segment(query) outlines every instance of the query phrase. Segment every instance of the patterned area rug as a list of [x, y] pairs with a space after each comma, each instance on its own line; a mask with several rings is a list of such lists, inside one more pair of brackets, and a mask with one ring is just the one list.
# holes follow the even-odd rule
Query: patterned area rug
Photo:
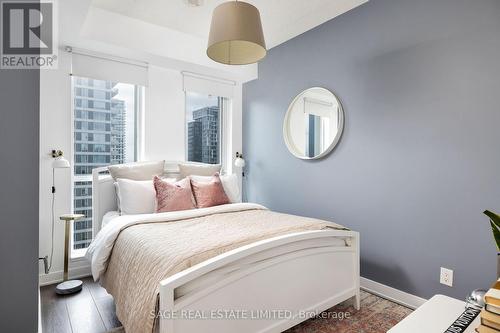
[[361, 309], [357, 312], [352, 305], [352, 301], [347, 301], [336, 306], [326, 311], [318, 318], [314, 318], [306, 321], [286, 331], [286, 333], [385, 333], [412, 312], [413, 310], [369, 293], [361, 291]]
[[[336, 306], [322, 313], [320, 317], [310, 319], [284, 332], [287, 333], [385, 333], [400, 321], [412, 312], [412, 310], [382, 298], [363, 291], [361, 291], [361, 309], [357, 312], [352, 305], [352, 301], [347, 301]], [[110, 333], [125, 333], [122, 327], [107, 332]]]

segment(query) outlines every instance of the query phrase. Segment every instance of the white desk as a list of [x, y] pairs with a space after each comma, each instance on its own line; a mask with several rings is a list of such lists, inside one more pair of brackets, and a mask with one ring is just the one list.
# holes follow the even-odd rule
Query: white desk
[[[465, 302], [441, 295], [435, 295], [397, 325], [388, 331], [388, 333], [444, 333], [456, 319], [462, 314], [465, 309]], [[475, 328], [480, 325], [480, 319], [478, 315], [471, 325], [467, 328], [466, 333], [475, 333]]]

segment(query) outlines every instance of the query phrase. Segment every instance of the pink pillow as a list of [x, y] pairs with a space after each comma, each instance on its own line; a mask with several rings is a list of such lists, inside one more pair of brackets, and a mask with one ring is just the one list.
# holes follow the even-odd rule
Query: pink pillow
[[189, 179], [186, 178], [174, 183], [163, 180], [156, 175], [153, 180], [156, 196], [157, 205], [156, 210], [157, 213], [192, 209], [196, 208], [193, 199], [193, 195]]
[[223, 186], [218, 173], [215, 173], [210, 182], [200, 182], [190, 179], [194, 195], [196, 202], [198, 208], [202, 208], [209, 207], [231, 203], [224, 190]]

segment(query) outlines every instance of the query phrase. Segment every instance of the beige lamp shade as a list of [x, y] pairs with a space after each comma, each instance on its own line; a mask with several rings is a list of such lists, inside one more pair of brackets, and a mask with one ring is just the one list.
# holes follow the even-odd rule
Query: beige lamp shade
[[261, 23], [260, 14], [257, 8], [249, 3], [238, 1], [230, 1], [222, 4], [215, 8], [212, 18], [207, 51], [207, 55], [213, 60], [220, 63], [232, 65], [241, 65], [254, 63], [264, 58], [267, 52]]

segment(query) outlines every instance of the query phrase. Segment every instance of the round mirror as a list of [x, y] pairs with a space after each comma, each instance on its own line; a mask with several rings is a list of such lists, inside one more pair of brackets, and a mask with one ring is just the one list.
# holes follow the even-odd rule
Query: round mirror
[[291, 103], [285, 116], [283, 127], [283, 136], [288, 149], [295, 156], [302, 159], [317, 159], [323, 157], [329, 153], [338, 143], [342, 133], [344, 125], [344, 114], [340, 101], [333, 93], [326, 89], [318, 87], [314, 87], [306, 90], [297, 95]]

